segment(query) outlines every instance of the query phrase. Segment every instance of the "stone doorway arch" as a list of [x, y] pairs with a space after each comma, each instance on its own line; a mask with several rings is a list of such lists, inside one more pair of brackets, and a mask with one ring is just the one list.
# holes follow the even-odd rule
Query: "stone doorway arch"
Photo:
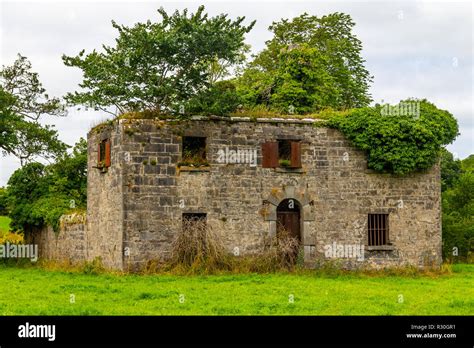
[[300, 227], [301, 245], [313, 245], [314, 241], [307, 235], [306, 230], [309, 229], [310, 224], [314, 219], [314, 215], [313, 202], [306, 191], [307, 190], [300, 190], [295, 186], [286, 186], [279, 190], [274, 189], [267, 197], [264, 201], [263, 214], [265, 221], [269, 221], [269, 233], [270, 237], [276, 236], [277, 228], [277, 208], [281, 202], [288, 199], [292, 199], [299, 203], [300, 215], [300, 220], [301, 222]]

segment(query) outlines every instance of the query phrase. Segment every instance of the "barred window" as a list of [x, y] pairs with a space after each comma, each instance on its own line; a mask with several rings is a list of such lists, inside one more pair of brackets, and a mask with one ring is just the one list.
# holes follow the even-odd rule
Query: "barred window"
[[388, 214], [368, 214], [368, 246], [380, 246], [389, 244], [389, 223]]

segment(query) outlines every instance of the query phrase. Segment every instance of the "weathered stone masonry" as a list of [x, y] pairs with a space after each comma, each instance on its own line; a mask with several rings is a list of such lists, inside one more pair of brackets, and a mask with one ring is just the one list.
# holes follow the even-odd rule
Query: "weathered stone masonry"
[[67, 260], [71, 262], [80, 262], [85, 260], [87, 255], [85, 239], [86, 237], [86, 216], [85, 211], [62, 216], [60, 220], [60, 227], [58, 232], [56, 233], [51, 226], [47, 226], [28, 235], [27, 242], [38, 246], [39, 257], [44, 259], [63, 260]]
[[[352, 146], [338, 130], [317, 127], [314, 120], [250, 119], [241, 118], [225, 119], [194, 118], [188, 121], [121, 120], [91, 131], [88, 136], [88, 204], [85, 246], [87, 260], [100, 256], [106, 266], [120, 269], [141, 267], [149, 260], [165, 258], [169, 255], [171, 242], [181, 227], [182, 213], [207, 213], [207, 223], [223, 233], [225, 243], [230, 252], [237, 247], [241, 254], [261, 251], [264, 235], [275, 234], [277, 226], [277, 206], [285, 199], [294, 199], [300, 209], [301, 242], [304, 247], [305, 259], [309, 264], [329, 260], [325, 255], [325, 246], [335, 242], [339, 244], [360, 244], [365, 246], [365, 261], [342, 259], [341, 262], [350, 267], [365, 265], [376, 267], [411, 264], [417, 266], [441, 263], [440, 186], [440, 175], [438, 165], [426, 172], [399, 177], [388, 174], [379, 174], [367, 169], [366, 155]], [[283, 139], [301, 142], [301, 169], [262, 168], [262, 143]], [[182, 157], [182, 136], [206, 136], [206, 156], [209, 166], [199, 169], [177, 167]], [[368, 214], [388, 214], [390, 246], [368, 247]], [[235, 150], [256, 150], [258, 158], [256, 167], [245, 163], [226, 164], [217, 162], [218, 151], [226, 147]], [[97, 168], [98, 144], [105, 139], [110, 139], [111, 164], [106, 170]]]

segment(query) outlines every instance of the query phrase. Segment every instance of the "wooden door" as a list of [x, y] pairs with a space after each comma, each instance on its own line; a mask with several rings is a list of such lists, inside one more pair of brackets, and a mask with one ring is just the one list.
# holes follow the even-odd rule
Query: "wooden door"
[[299, 211], [281, 211], [277, 213], [277, 234], [283, 229], [288, 232], [289, 236], [296, 238], [300, 241], [301, 240], [300, 231], [300, 216]]

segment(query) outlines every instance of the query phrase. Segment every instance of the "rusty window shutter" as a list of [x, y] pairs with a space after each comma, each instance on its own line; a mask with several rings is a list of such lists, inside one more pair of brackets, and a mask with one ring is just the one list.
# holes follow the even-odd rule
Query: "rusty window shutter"
[[296, 168], [300, 168], [301, 166], [301, 142], [292, 141], [291, 144], [291, 167]]
[[267, 143], [262, 143], [262, 167], [265, 168], [273, 168], [278, 167], [278, 143], [276, 142], [265, 142]]
[[110, 167], [111, 163], [111, 148], [110, 139], [107, 139], [105, 142], [105, 167]]

